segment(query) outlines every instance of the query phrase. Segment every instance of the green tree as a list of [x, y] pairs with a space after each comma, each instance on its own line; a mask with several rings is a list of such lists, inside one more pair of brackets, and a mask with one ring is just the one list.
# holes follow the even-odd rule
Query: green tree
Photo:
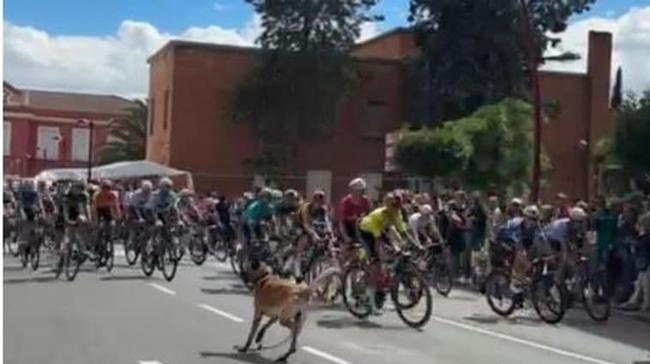
[[620, 66], [617, 70], [615, 82], [613, 89], [611, 101], [611, 109], [617, 110], [620, 106], [622, 102], [623, 97], [623, 93], [622, 91], [623, 87], [622, 82], [622, 69]]
[[409, 173], [425, 177], [441, 177], [446, 178], [458, 176], [466, 164], [471, 148], [466, 139], [452, 128], [437, 128], [433, 129], [425, 128], [418, 131], [402, 130], [395, 152], [395, 159], [398, 165]]
[[111, 122], [108, 140], [99, 153], [99, 159], [101, 164], [122, 161], [139, 160], [144, 159], [146, 154], [147, 132], [148, 108], [146, 103], [140, 100], [134, 100], [134, 106], [128, 108], [128, 115], [122, 118], [117, 119]]
[[529, 181], [532, 156], [532, 123], [529, 104], [517, 99], [505, 99], [499, 103], [482, 107], [470, 116], [455, 120], [448, 121], [433, 129], [427, 127], [417, 131], [404, 131], [396, 149], [396, 161], [407, 172], [426, 177], [457, 177], [465, 186], [481, 189], [490, 189], [501, 194], [523, 192]]
[[627, 171], [637, 178], [647, 179], [650, 174], [650, 153], [647, 145], [650, 138], [650, 89], [648, 89], [641, 95], [629, 94], [625, 97], [620, 106], [616, 116], [616, 124], [614, 134], [613, 147], [615, 155], [620, 159]]
[[[415, 87], [426, 93], [428, 112], [420, 115], [418, 122], [428, 123], [454, 119], [470, 114], [481, 106], [497, 102], [505, 97], [525, 98], [526, 94], [527, 25], [522, 21], [521, 0], [410, 0], [410, 20], [414, 25], [417, 32], [417, 41], [423, 51], [418, 66], [424, 75]], [[595, 0], [527, 0], [527, 4], [533, 24], [533, 42], [538, 55], [559, 43], [559, 39], [548, 34], [565, 31], [570, 16], [587, 10]], [[574, 60], [576, 55], [569, 53], [559, 56], [549, 57], [548, 60]], [[545, 60], [540, 57], [537, 63], [541, 63]]]
[[[263, 31], [257, 41], [262, 47], [257, 65], [244, 82], [235, 96], [233, 112], [234, 120], [252, 122], [260, 138], [262, 154], [267, 155], [261, 165], [267, 166], [267, 170], [291, 170], [290, 155], [300, 139], [326, 137], [336, 119], [339, 101], [353, 89], [358, 80], [347, 55], [360, 33], [362, 23], [381, 20], [370, 12], [378, 0], [307, 0], [298, 2], [291, 0], [246, 0], [261, 18]], [[274, 156], [274, 161], [268, 161], [268, 155]]]

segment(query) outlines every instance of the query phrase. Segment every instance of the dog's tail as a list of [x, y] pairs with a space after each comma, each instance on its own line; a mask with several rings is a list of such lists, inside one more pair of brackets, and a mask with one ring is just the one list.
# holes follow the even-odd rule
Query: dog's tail
[[341, 271], [339, 267], [333, 266], [328, 268], [324, 271], [315, 279], [310, 283], [309, 288], [310, 292], [314, 291], [316, 289], [323, 283], [328, 279], [333, 276], [341, 273]]

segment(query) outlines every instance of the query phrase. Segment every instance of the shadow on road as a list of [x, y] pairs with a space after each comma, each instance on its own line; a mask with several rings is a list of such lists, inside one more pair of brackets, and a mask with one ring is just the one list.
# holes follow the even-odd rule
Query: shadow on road
[[6, 284], [13, 284], [34, 283], [39, 283], [54, 282], [58, 280], [54, 277], [52, 276], [48, 276], [44, 277], [43, 276], [39, 277], [35, 277], [13, 278], [8, 278], [4, 279], [3, 283]]
[[409, 329], [405, 326], [399, 325], [383, 325], [378, 323], [365, 320], [361, 320], [351, 317], [327, 318], [317, 320], [316, 324], [320, 327], [331, 329], [343, 329], [353, 327], [364, 329], [371, 329], [394, 330], [405, 330]]
[[130, 275], [128, 276], [105, 276], [100, 278], [100, 280], [105, 281], [121, 281], [140, 280], [160, 280], [154, 277], [147, 277], [143, 275]]
[[210, 288], [200, 288], [201, 292], [206, 294], [225, 295], [241, 295], [248, 296], [252, 293], [250, 291], [246, 289], [236, 288], [218, 288], [214, 289]]
[[612, 318], [607, 322], [601, 323], [595, 322], [588, 317], [584, 312], [580, 312], [576, 310], [569, 310], [562, 323], [575, 329], [612, 340], [620, 342], [627, 345], [631, 345], [646, 350], [650, 350], [650, 323], [629, 317], [625, 317], [614, 312]]
[[546, 325], [537, 317], [526, 316], [524, 312], [523, 315], [514, 315], [507, 318], [501, 317], [496, 315], [488, 314], [489, 315], [481, 314], [474, 314], [471, 316], [467, 316], [462, 319], [469, 321], [481, 324], [496, 324], [502, 322], [514, 325], [539, 326]]
[[263, 357], [256, 353], [248, 353], [228, 352], [224, 353], [212, 352], [201, 352], [200, 354], [202, 358], [215, 358], [216, 362], [222, 362], [217, 359], [228, 359], [238, 361], [243, 363], [258, 364], [265, 364], [274, 363], [274, 361]]
[[234, 274], [233, 273], [229, 274], [224, 272], [219, 274], [221, 275], [217, 276], [204, 276], [201, 278], [205, 280], [216, 281], [232, 281], [238, 279], [238, 277]]
[[22, 268], [24, 267], [17, 265], [19, 266], [6, 266], [5, 264], [4, 269], [4, 271], [9, 272], [19, 272], [24, 270], [28, 268]]

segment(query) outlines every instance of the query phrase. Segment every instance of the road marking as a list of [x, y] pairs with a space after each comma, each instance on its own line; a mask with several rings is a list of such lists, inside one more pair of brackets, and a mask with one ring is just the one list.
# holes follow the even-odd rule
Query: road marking
[[470, 325], [434, 316], [433, 319], [441, 323], [479, 333], [520, 344], [531, 347], [551, 352], [572, 358], [596, 364], [614, 364], [614, 363], [580, 354], [567, 351], [532, 341], [527, 340], [485, 329], [472, 325]]
[[155, 288], [167, 294], [172, 295], [176, 295], [176, 292], [168, 288], [158, 284], [154, 283], [149, 283], [150, 286]]
[[147, 360], [145, 361], [140, 361], [137, 363], [142, 364], [162, 364], [161, 362], [153, 360]]
[[302, 346], [302, 349], [316, 356], [318, 356], [334, 363], [341, 364], [351, 364], [351, 363], [347, 361], [327, 353], [309, 346]]
[[244, 319], [241, 318], [224, 311], [218, 309], [206, 304], [201, 304], [197, 306], [200, 307], [204, 309], [229, 319], [235, 322], [240, 323], [244, 322]]

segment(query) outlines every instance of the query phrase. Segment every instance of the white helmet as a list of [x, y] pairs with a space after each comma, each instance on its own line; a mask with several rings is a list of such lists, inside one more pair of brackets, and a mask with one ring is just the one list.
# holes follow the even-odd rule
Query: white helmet
[[579, 221], [583, 221], [587, 220], [588, 216], [586, 212], [582, 209], [582, 208], [576, 207], [569, 209], [569, 216], [571, 220]]
[[165, 178], [160, 179], [160, 180], [158, 184], [159, 188], [164, 189], [170, 189], [173, 187], [173, 183], [171, 179], [165, 177]]
[[513, 198], [510, 202], [511, 205], [519, 205], [519, 206], [523, 205], [523, 201], [519, 198]]
[[366, 181], [362, 178], [354, 178], [349, 184], [349, 188], [353, 190], [365, 190], [367, 186], [367, 185]]
[[532, 219], [538, 219], [540, 216], [540, 212], [537, 206], [535, 205], [529, 205], [524, 209], [523, 213], [525, 217]]
[[432, 206], [428, 204], [424, 204], [420, 206], [419, 207], [419, 212], [423, 215], [431, 215], [433, 212]]
[[140, 185], [141, 189], [148, 192], [152, 190], [153, 188], [152, 182], [148, 180], [143, 180]]

